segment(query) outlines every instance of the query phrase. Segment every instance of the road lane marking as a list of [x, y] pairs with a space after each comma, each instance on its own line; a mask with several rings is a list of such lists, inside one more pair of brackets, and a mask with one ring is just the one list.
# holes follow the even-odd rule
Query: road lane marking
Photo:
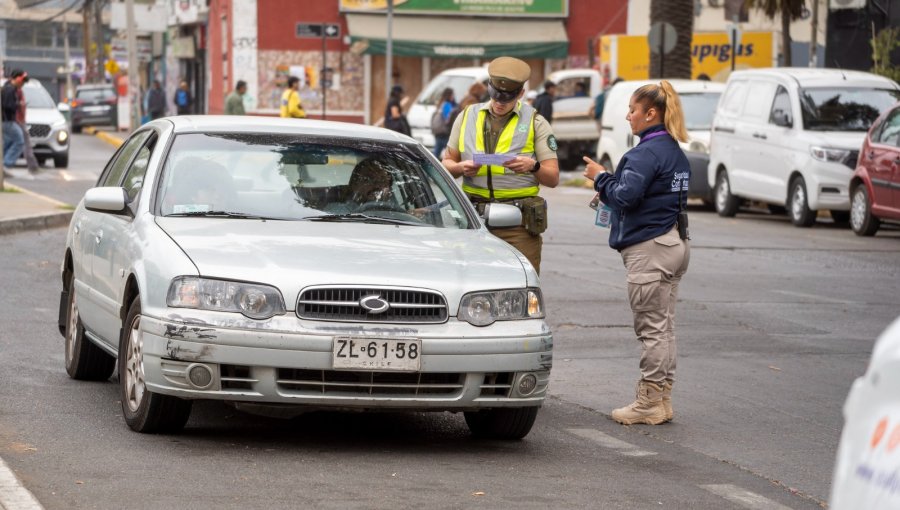
[[0, 508], [7, 510], [44, 510], [41, 505], [31, 492], [26, 489], [19, 481], [15, 475], [5, 462], [0, 457]]
[[622, 455], [634, 457], [639, 457], [656, 455], [656, 452], [649, 451], [640, 449], [636, 446], [606, 434], [596, 429], [567, 429], [568, 432], [595, 442], [601, 446], [610, 449], [616, 450]]
[[790, 510], [789, 508], [769, 499], [731, 484], [712, 484], [708, 485], [699, 485], [699, 487], [721, 497], [748, 509], [757, 510]]

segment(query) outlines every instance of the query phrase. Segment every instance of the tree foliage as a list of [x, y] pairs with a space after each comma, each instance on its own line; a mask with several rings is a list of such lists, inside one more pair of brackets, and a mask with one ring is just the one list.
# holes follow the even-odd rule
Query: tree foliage
[[900, 81], [900, 66], [893, 65], [891, 58], [891, 54], [896, 48], [900, 48], [900, 28], [896, 28], [888, 27], [874, 34], [874, 26], [873, 29], [873, 36], [870, 42], [873, 51], [872, 56], [874, 65], [871, 72], [890, 78], [895, 81]]
[[792, 66], [792, 58], [791, 45], [792, 39], [790, 35], [790, 22], [798, 20], [802, 16], [806, 4], [806, 0], [744, 0], [747, 7], [756, 9], [762, 11], [768, 18], [772, 20], [780, 17], [782, 28], [782, 44], [783, 66]]

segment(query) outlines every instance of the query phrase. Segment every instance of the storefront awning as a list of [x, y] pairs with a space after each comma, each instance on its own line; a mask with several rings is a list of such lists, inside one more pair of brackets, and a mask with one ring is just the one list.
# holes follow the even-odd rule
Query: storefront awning
[[[566, 58], [568, 54], [568, 39], [562, 20], [536, 20], [516, 18], [490, 19], [408, 16], [394, 16], [392, 31], [392, 50], [394, 55], [441, 58], [466, 58], [489, 59], [504, 55], [522, 58]], [[351, 37], [351, 50], [359, 53], [372, 54], [385, 54], [387, 30], [386, 15], [347, 14], [348, 30]]]

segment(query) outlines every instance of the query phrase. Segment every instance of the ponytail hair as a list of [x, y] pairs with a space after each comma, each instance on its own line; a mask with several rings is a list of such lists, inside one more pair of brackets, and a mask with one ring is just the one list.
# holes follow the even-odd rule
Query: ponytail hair
[[685, 126], [684, 115], [679, 97], [669, 81], [663, 79], [658, 85], [654, 84], [645, 85], [637, 89], [633, 96], [636, 102], [640, 102], [646, 110], [654, 107], [658, 112], [667, 132], [676, 140], [685, 143], [688, 139], [688, 134]]

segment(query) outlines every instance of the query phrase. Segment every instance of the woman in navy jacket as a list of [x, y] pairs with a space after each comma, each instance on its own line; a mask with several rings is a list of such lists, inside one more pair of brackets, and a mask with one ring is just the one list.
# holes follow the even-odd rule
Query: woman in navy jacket
[[[602, 166], [586, 157], [584, 176], [593, 180], [601, 201], [611, 209], [609, 245], [621, 253], [627, 272], [628, 295], [634, 318], [634, 330], [642, 345], [640, 364], [641, 375], [635, 402], [612, 412], [613, 420], [623, 424], [641, 423], [654, 425], [672, 420], [671, 394], [676, 363], [676, 343], [674, 329], [675, 307], [678, 285], [688, 266], [690, 252], [688, 240], [681, 237], [677, 223], [686, 200], [691, 166], [677, 142], [688, 140], [680, 99], [668, 81], [640, 87], [630, 98], [627, 119], [640, 142], [624, 155], [614, 173], [605, 173]], [[682, 222], [686, 238], [687, 220], [684, 214]]]

